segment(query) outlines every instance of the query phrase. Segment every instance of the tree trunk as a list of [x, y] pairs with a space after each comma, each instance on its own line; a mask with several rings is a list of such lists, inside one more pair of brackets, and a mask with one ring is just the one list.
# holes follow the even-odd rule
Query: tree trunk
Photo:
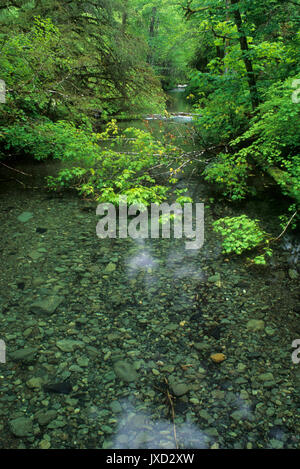
[[243, 61], [244, 62], [247, 74], [247, 79], [249, 87], [251, 101], [253, 110], [255, 110], [259, 103], [259, 101], [256, 82], [256, 78], [254, 73], [251, 59], [249, 57], [249, 50], [247, 38], [243, 28], [243, 23], [240, 12], [238, 6], [240, 0], [231, 0], [231, 4], [234, 8], [233, 11], [234, 21], [236, 25], [239, 35], [239, 40], [242, 53]]
[[155, 29], [157, 18], [156, 19], [157, 11], [157, 7], [153, 7], [152, 10], [152, 12], [150, 20], [149, 31], [150, 45], [150, 49], [147, 60], [150, 65], [153, 65], [152, 40], [154, 38], [155, 34]]
[[122, 32], [125, 33], [126, 31], [128, 16], [128, 0], [122, 3], [124, 3], [122, 17]]
[[[224, 44], [224, 57], [225, 59], [228, 54], [229, 44], [229, 40], [226, 36]], [[229, 19], [229, 10], [230, 0], [226, 0], [226, 20], [228, 23]], [[225, 75], [228, 74], [229, 71], [227, 67], [225, 67], [224, 72]]]
[[157, 11], [157, 7], [153, 7], [152, 10], [152, 15], [150, 21], [149, 34], [152, 39], [154, 37], [155, 29], [156, 15]]

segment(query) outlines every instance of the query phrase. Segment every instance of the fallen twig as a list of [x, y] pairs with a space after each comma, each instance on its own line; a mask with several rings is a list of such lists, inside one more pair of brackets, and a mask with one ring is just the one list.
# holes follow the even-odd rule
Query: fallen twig
[[[168, 406], [169, 404], [169, 409], [171, 409], [171, 413], [173, 426], [173, 432], [176, 449], [178, 449], [177, 436], [176, 432], [175, 417], [174, 403], [173, 402], [174, 396], [170, 393], [169, 389], [169, 385], [168, 381], [166, 377], [164, 377], [164, 381], [166, 386], [165, 390], [166, 394], [166, 399]], [[159, 390], [160, 392], [164, 392], [163, 390], [155, 386], [155, 388]]]
[[276, 238], [273, 238], [269, 241], [276, 241], [280, 239], [285, 233], [287, 230], [287, 229], [298, 212], [298, 210], [296, 210], [291, 217], [288, 222], [284, 229]]
[[9, 169], [24, 175], [32, 177], [32, 175], [19, 170], [15, 168], [13, 168], [6, 164], [2, 162], [0, 162], [0, 164], [4, 166]]

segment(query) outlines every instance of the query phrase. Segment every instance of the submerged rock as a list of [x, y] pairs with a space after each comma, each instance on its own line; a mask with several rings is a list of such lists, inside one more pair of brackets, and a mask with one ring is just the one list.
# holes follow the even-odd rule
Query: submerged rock
[[12, 360], [16, 362], [30, 363], [34, 360], [37, 353], [37, 348], [29, 347], [28, 348], [20, 349], [10, 353], [10, 355], [9, 355], [11, 359]]
[[116, 362], [115, 362], [113, 366], [116, 376], [120, 378], [122, 380], [126, 382], [130, 382], [135, 381], [138, 379], [138, 375], [136, 371], [133, 366], [129, 362], [121, 360], [120, 360]]
[[65, 382], [51, 383], [50, 383], [44, 386], [44, 390], [50, 392], [64, 394], [69, 394], [72, 390], [72, 386], [70, 382], [68, 381], [63, 381]]
[[189, 393], [189, 387], [187, 384], [183, 383], [174, 383], [171, 385], [171, 389], [174, 395], [178, 397], [185, 395], [188, 391]]
[[51, 445], [50, 441], [46, 440], [41, 440], [39, 444], [40, 449], [48, 449], [52, 446]]
[[284, 442], [279, 440], [273, 439], [270, 440], [270, 445], [272, 449], [282, 449], [284, 446]]
[[216, 353], [214, 354], [213, 354], [209, 357], [211, 358], [213, 362], [218, 363], [219, 363], [223, 362], [226, 358], [226, 356], [222, 353]]
[[116, 269], [116, 264], [115, 264], [111, 262], [110, 261], [104, 270], [104, 273], [107, 274], [113, 273]]
[[61, 351], [66, 352], [71, 352], [78, 348], [82, 345], [82, 343], [78, 341], [70, 339], [63, 339], [56, 342], [56, 345]]
[[263, 330], [265, 326], [265, 324], [263, 320], [262, 320], [253, 319], [249, 320], [246, 326], [247, 330], [252, 331], [254, 332]]
[[35, 261], [36, 260], [38, 260], [43, 257], [43, 253], [37, 250], [34, 250], [32, 251], [28, 254], [31, 259]]
[[24, 212], [22, 213], [16, 218], [20, 221], [24, 223], [28, 221], [33, 217], [33, 213], [29, 212]]
[[110, 407], [111, 409], [114, 413], [118, 413], [122, 412], [122, 408], [120, 403], [118, 402], [120, 401], [113, 401], [110, 403]]
[[262, 382], [266, 382], [273, 381], [274, 379], [274, 377], [272, 373], [270, 372], [265, 372], [267, 373], [263, 373], [258, 376], [258, 379]]
[[46, 228], [38, 227], [36, 229], [36, 233], [43, 234], [47, 232], [47, 229]]
[[53, 314], [59, 305], [63, 302], [64, 298], [65, 297], [52, 295], [46, 298], [38, 300], [31, 305], [30, 310], [35, 313], [52, 314]]
[[39, 377], [33, 377], [27, 381], [26, 384], [29, 388], [34, 389], [38, 389], [42, 387], [43, 383], [43, 379]]
[[46, 411], [40, 411], [36, 416], [39, 424], [43, 426], [48, 425], [51, 421], [55, 419], [57, 415], [57, 412], [54, 410], [48, 410]]
[[29, 418], [25, 417], [20, 417], [15, 419], [14, 419], [9, 422], [10, 429], [13, 434], [18, 437], [24, 437], [32, 435], [33, 431], [33, 426], [32, 422]]
[[291, 280], [294, 280], [298, 278], [298, 273], [296, 269], [289, 269], [288, 272], [289, 276]]

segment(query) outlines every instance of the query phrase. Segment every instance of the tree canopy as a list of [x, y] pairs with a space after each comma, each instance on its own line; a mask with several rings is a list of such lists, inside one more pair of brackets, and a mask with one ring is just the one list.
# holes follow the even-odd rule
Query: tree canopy
[[35, 154], [54, 155], [56, 151], [50, 151], [53, 132], [58, 134], [56, 140], [66, 139], [63, 154], [68, 154], [68, 146], [76, 134], [75, 128], [90, 132], [96, 120], [106, 121], [111, 118], [164, 111], [166, 97], [163, 91], [182, 83], [187, 83], [187, 97], [199, 117], [195, 119], [199, 147], [206, 149], [214, 147], [218, 150], [203, 174], [207, 180], [219, 184], [224, 196], [233, 200], [240, 200], [256, 193], [251, 181], [253, 174], [267, 174], [278, 184], [283, 193], [299, 203], [299, 160], [300, 6], [297, 0], [182, 0], [125, 0], [69, 0], [62, 2], [55, 0], [2, 0], [0, 7], [0, 77], [6, 84], [8, 100], [1, 106], [0, 127], [0, 141], [2, 156], [7, 155], [7, 150], [31, 152], [35, 141], [36, 149]]

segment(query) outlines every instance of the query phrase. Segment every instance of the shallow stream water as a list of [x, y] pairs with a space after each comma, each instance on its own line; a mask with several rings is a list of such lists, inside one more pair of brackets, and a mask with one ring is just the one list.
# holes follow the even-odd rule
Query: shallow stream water
[[[42, 176], [56, 172], [57, 163], [18, 164], [18, 169], [32, 174], [30, 190], [13, 180], [2, 182], [0, 192], [1, 229], [0, 314], [0, 337], [6, 344], [5, 363], [0, 363], [0, 448], [299, 448], [299, 403], [300, 365], [292, 362], [292, 342], [300, 337], [299, 314], [299, 277], [292, 250], [296, 240], [288, 240], [277, 247], [271, 264], [266, 267], [248, 267], [243, 258], [228, 259], [221, 252], [220, 242], [212, 230], [212, 221], [222, 216], [244, 213], [263, 220], [266, 229], [276, 231], [278, 210], [276, 198], [260, 199], [233, 207], [223, 202], [212, 203], [210, 189], [200, 178], [189, 182], [195, 201], [205, 203], [205, 242], [200, 250], [186, 250], [184, 239], [99, 239], [96, 235], [96, 207], [69, 193], [54, 194], [42, 188]], [[219, 364], [210, 357], [215, 354], [223, 354]], [[13, 173], [13, 177], [25, 182], [26, 176]], [[0, 179], [7, 177], [7, 171], [2, 168]]]

